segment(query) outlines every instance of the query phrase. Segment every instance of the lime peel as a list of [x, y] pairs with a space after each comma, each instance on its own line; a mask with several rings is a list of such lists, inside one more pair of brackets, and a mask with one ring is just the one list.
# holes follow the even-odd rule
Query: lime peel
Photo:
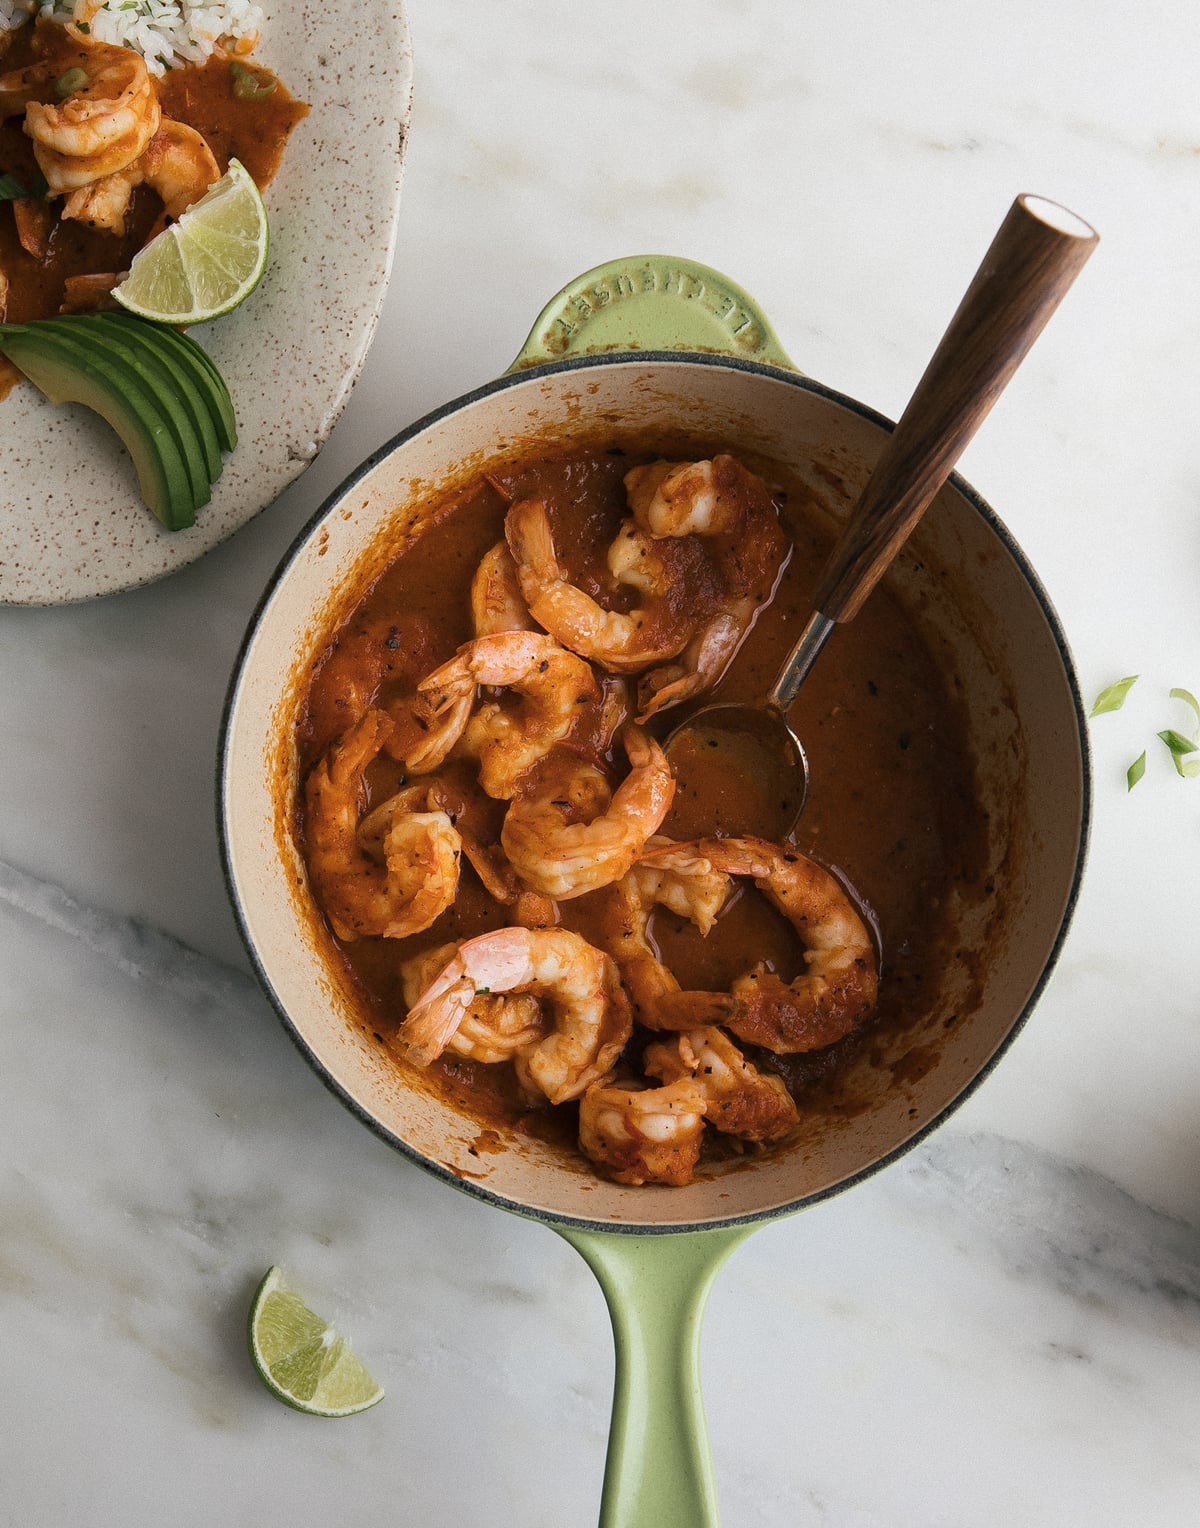
[[313, 1416], [338, 1417], [356, 1414], [376, 1405], [385, 1394], [343, 1337], [309, 1309], [297, 1293], [287, 1285], [279, 1266], [272, 1266], [262, 1280], [251, 1304], [248, 1332], [250, 1356], [264, 1384], [287, 1405]]
[[186, 325], [206, 322], [235, 309], [254, 291], [265, 271], [270, 239], [266, 212], [256, 183], [240, 161], [232, 159], [225, 175], [135, 256], [126, 279], [113, 289], [113, 295], [125, 308], [143, 318], [163, 324]]

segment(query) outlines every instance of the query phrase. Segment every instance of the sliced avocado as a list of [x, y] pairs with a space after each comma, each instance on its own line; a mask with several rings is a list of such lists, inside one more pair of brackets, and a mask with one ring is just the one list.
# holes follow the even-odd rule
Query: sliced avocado
[[[96, 344], [122, 347], [131, 361], [139, 360], [154, 371], [160, 398], [169, 396], [177, 399], [186, 416], [190, 441], [200, 451], [205, 482], [199, 491], [197, 507], [209, 500], [208, 486], [216, 482], [222, 470], [221, 449], [206, 390], [200, 390], [187, 369], [178, 362], [172, 349], [159, 343], [157, 329], [143, 322], [140, 332], [107, 322], [109, 315], [96, 313], [68, 317], [72, 328], [94, 338]], [[185, 447], [186, 456], [192, 447]]]
[[196, 507], [188, 471], [168, 419], [139, 376], [120, 356], [102, 354], [53, 319], [24, 325], [0, 326], [0, 350], [55, 404], [75, 402], [94, 410], [116, 430], [133, 459], [143, 500], [169, 530], [183, 529], [194, 523]]
[[107, 333], [105, 328], [92, 323], [86, 327], [78, 322], [78, 315], [53, 319], [56, 328], [92, 351], [96, 361], [123, 362], [140, 381], [166, 417], [187, 470], [192, 489], [193, 507], [198, 509], [211, 498], [211, 484], [201, 443], [189, 411], [180, 397], [173, 377], [149, 346], [139, 343], [138, 337], [124, 338]]
[[105, 320], [116, 326], [150, 331], [162, 348], [170, 348], [180, 362], [191, 368], [197, 384], [205, 389], [222, 448], [227, 452], [235, 450], [237, 442], [236, 421], [231, 397], [223, 377], [206, 350], [188, 335], [168, 326], [154, 324], [127, 313], [104, 313]]

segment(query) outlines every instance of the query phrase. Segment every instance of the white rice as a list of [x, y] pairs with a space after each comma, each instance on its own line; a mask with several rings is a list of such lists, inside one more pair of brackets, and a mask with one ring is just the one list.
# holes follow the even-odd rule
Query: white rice
[[0, 0], [0, 30], [11, 30], [38, 13], [62, 24], [83, 24], [91, 38], [104, 43], [127, 46], [142, 54], [150, 71], [158, 76], [179, 63], [202, 64], [211, 56], [221, 39], [230, 51], [238, 41], [247, 53], [253, 48], [263, 24], [262, 8], [248, 0], [117, 0], [26, 0]]

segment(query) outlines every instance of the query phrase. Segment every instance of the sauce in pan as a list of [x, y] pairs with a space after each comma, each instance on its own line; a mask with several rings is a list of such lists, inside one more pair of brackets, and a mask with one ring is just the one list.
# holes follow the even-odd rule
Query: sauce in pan
[[[793, 838], [796, 848], [832, 870], [850, 889], [878, 946], [879, 998], [870, 1019], [831, 1047], [788, 1055], [742, 1046], [756, 1066], [783, 1079], [801, 1110], [820, 1101], [836, 1109], [838, 1075], [874, 1032], [916, 1025], [928, 1012], [946, 962], [954, 958], [946, 907], [953, 891], [971, 893], [986, 876], [987, 823], [979, 804], [954, 677], [940, 672], [910, 618], [884, 588], [831, 640], [791, 713], [811, 763], [810, 796]], [[557, 549], [573, 582], [609, 605], [617, 604], [603, 559], [628, 510], [623, 475], [639, 461], [709, 457], [713, 443], [658, 442], [643, 454], [600, 445], [512, 458], [446, 499], [331, 635], [306, 697], [298, 739], [302, 777], [367, 707], [397, 701], [473, 636], [468, 590], [480, 558], [502, 538], [509, 503], [537, 495], [548, 504]], [[663, 739], [693, 706], [717, 699], [751, 701], [764, 692], [811, 610], [810, 597], [828, 550], [828, 533], [811, 504], [770, 484], [790, 549], [772, 594], [716, 688], [650, 719], [646, 729]], [[684, 988], [721, 992], [758, 960], [788, 982], [805, 968], [795, 929], [747, 879], [704, 939], [687, 920], [659, 907], [650, 928], [657, 951]], [[407, 939], [367, 938], [335, 941], [361, 999], [364, 1025], [388, 1045], [406, 1014], [399, 965], [418, 952], [513, 922], [509, 909], [492, 898], [464, 859], [456, 902], [429, 928]], [[574, 1104], [531, 1110], [519, 1095], [511, 1065], [486, 1065], [445, 1053], [426, 1074], [447, 1099], [485, 1126], [502, 1124], [573, 1145], [579, 1112]], [[744, 781], [699, 760], [661, 830], [676, 838], [743, 832]], [[474, 764], [453, 759], [437, 772], [457, 809], [459, 826], [485, 844], [497, 844], [508, 802], [486, 798], [474, 783]], [[604, 891], [558, 903], [561, 924], [600, 944]], [[382, 801], [403, 783], [402, 767], [381, 754], [367, 773], [370, 801]], [[586, 759], [597, 747], [599, 704], [584, 714], [568, 741]], [[705, 1158], [745, 1149], [709, 1130]], [[635, 1061], [648, 1037], [636, 1027], [626, 1055]], [[619, 778], [625, 766], [619, 746], [606, 755]], [[303, 852], [306, 829], [301, 805], [296, 832]]]

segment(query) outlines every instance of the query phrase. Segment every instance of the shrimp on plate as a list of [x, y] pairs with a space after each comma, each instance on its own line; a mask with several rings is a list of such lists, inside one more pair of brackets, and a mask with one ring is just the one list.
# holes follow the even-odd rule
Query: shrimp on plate
[[370, 710], [330, 747], [309, 774], [305, 785], [307, 858], [316, 896], [337, 936], [346, 940], [368, 937], [402, 938], [426, 929], [454, 901], [458, 887], [460, 839], [446, 811], [428, 809], [428, 788], [409, 787], [362, 817], [366, 769], [377, 756], [393, 724], [383, 712]]
[[0, 76], [0, 117], [25, 112], [25, 131], [33, 141], [33, 153], [53, 195], [74, 191], [125, 169], [143, 154], [160, 126], [161, 115], [157, 95], [144, 59], [131, 49], [94, 42], [72, 33], [73, 46], [71, 53]]
[[[446, 1050], [485, 1064], [496, 1064], [513, 1059], [518, 1052], [531, 1046], [545, 1036], [547, 1026], [540, 1000], [530, 993], [505, 993], [477, 991], [446, 1043]], [[458, 945], [451, 943], [437, 946], [405, 962], [400, 968], [406, 1004], [411, 1008], [457, 954]]]
[[800, 1116], [782, 1078], [758, 1070], [719, 1027], [703, 1026], [674, 1036], [670, 1041], [657, 1040], [647, 1047], [641, 1063], [647, 1074], [671, 1083], [684, 1079], [694, 1080], [704, 1095], [706, 1119], [719, 1131], [748, 1140], [766, 1142], [778, 1140], [796, 1126]]
[[507, 631], [479, 637], [461, 647], [455, 657], [422, 680], [417, 688], [437, 717], [465, 702], [473, 706], [479, 685], [508, 689], [520, 698], [516, 707], [490, 700], [474, 710], [460, 736], [460, 751], [478, 760], [480, 785], [492, 798], [509, 799], [517, 793], [519, 779], [570, 733], [585, 708], [599, 698], [589, 664], [540, 631]]
[[[821, 1049], [843, 1038], [872, 1010], [877, 994], [877, 962], [870, 933], [845, 887], [827, 870], [794, 849], [754, 837], [737, 838], [699, 840], [692, 848], [726, 874], [752, 877], [757, 886], [792, 925], [804, 947], [805, 971], [788, 984], [761, 963], [732, 982], [733, 1011], [722, 1022], [737, 1038], [782, 1055]], [[689, 993], [665, 996], [659, 1005], [669, 1016], [682, 1017], [688, 1012]], [[668, 1028], [685, 1028], [685, 1024], [668, 1021]], [[657, 852], [645, 856], [652, 863]]]
[[515, 562], [522, 593], [532, 617], [565, 647], [614, 673], [635, 673], [680, 654], [693, 634], [694, 620], [665, 597], [647, 600], [646, 605], [627, 612], [607, 609], [570, 581], [556, 553], [548, 512], [542, 499], [530, 498], [516, 501], [508, 511], [505, 523], [506, 537]]
[[676, 784], [662, 748], [639, 727], [628, 723], [619, 734], [631, 768], [608, 800], [603, 772], [560, 749], [536, 775], [536, 789], [512, 801], [501, 828], [501, 844], [514, 869], [530, 887], [560, 901], [575, 898], [619, 880], [641, 856], [648, 839], [656, 833], [672, 803]]
[[[692, 922], [703, 936], [707, 935], [732, 891], [732, 879], [690, 848], [677, 846], [669, 839], [656, 834], [646, 844], [645, 853], [656, 855], [652, 861], [640, 860], [616, 883], [607, 890], [601, 910], [603, 941], [617, 963], [638, 1020], [650, 1029], [662, 1028], [660, 1010], [664, 998], [680, 992], [680, 983], [654, 950], [649, 933], [650, 918], [658, 905]], [[734, 1007], [734, 999], [727, 993], [689, 993], [686, 1020], [689, 1026], [722, 1020]]]
[[125, 168], [69, 193], [63, 205], [62, 216], [105, 231], [123, 234], [125, 216], [135, 187], [146, 183], [162, 200], [164, 219], [175, 220], [210, 188], [222, 173], [203, 135], [183, 123], [164, 119], [140, 156]]
[[465, 940], [412, 1004], [396, 1035], [395, 1045], [414, 1065], [427, 1066], [446, 1049], [480, 995], [527, 993], [539, 1000], [547, 1019], [548, 1034], [514, 1054], [521, 1086], [557, 1104], [575, 1099], [611, 1070], [633, 1032], [630, 1008], [612, 958], [569, 930], [507, 927]]
[[681, 1187], [691, 1182], [701, 1148], [705, 1124], [706, 1100], [703, 1089], [693, 1077], [685, 1076], [659, 1087], [607, 1079], [591, 1086], [581, 1098], [579, 1109], [579, 1144], [585, 1154], [604, 1169], [614, 1181], [635, 1186], [652, 1183]]
[[660, 711], [688, 699], [717, 683], [763, 604], [767, 602], [788, 557], [788, 543], [766, 484], [731, 455], [719, 454], [710, 459], [691, 462], [658, 461], [631, 469], [623, 479], [634, 521], [650, 538], [696, 537], [710, 539], [722, 593], [715, 609], [699, 622], [674, 662], [644, 675], [639, 686], [639, 720], [644, 721]]

